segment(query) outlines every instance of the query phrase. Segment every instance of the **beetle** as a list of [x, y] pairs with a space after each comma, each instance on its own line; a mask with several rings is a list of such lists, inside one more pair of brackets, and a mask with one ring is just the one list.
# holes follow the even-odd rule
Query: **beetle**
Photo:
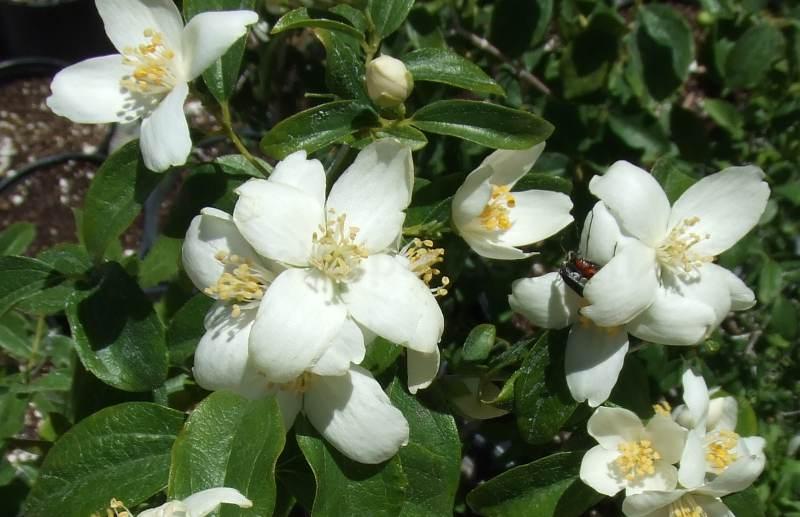
[[593, 262], [583, 258], [574, 252], [569, 252], [566, 259], [562, 264], [559, 270], [559, 274], [567, 285], [575, 292], [579, 295], [583, 297], [583, 290], [587, 282], [600, 270], [601, 266]]

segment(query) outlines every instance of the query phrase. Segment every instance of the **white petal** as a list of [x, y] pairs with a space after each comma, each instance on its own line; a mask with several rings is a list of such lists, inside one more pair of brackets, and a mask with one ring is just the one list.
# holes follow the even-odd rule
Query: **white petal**
[[514, 192], [515, 206], [510, 209], [509, 216], [513, 225], [507, 230], [499, 233], [498, 242], [512, 246], [523, 246], [541, 241], [555, 234], [573, 221], [570, 211], [572, 207], [572, 202], [568, 196], [559, 192], [536, 190], [531, 190], [520, 192]]
[[460, 234], [463, 233], [473, 226], [473, 222], [481, 213], [491, 198], [492, 189], [491, 185], [488, 181], [492, 173], [491, 168], [483, 167], [479, 167], [469, 174], [462, 185], [458, 189], [455, 194], [452, 203], [452, 213], [453, 221]]
[[728, 286], [731, 297], [731, 311], [737, 311], [746, 310], [754, 306], [756, 302], [755, 296], [753, 292], [740, 278], [730, 271], [723, 268], [719, 268], [723, 270], [723, 275]]
[[689, 425], [688, 427], [692, 428], [701, 425], [704, 430], [709, 406], [709, 392], [704, 378], [700, 375], [696, 374], [690, 369], [685, 371], [682, 376], [683, 394], [683, 398], [688, 409]]
[[535, 253], [527, 253], [507, 244], [502, 243], [497, 240], [497, 236], [490, 232], [476, 231], [473, 227], [465, 230], [461, 229], [461, 236], [470, 247], [474, 251], [481, 256], [492, 259], [503, 260], [517, 260], [529, 257]]
[[703, 485], [708, 467], [705, 457], [706, 452], [703, 444], [704, 434], [702, 428], [695, 428], [688, 433], [685, 446], [680, 460], [679, 479], [680, 483], [684, 486], [691, 489]]
[[147, 42], [143, 31], [150, 29], [163, 35], [165, 42], [169, 49], [180, 55], [181, 49], [181, 33], [183, 29], [183, 21], [175, 3], [171, 0], [95, 0], [96, 6], [104, 24], [106, 33], [116, 48], [122, 53], [127, 47], [136, 47]]
[[303, 400], [303, 395], [290, 390], [276, 390], [275, 395], [276, 400], [278, 403], [284, 425], [284, 429], [288, 432], [292, 427], [296, 419], [296, 417], [302, 408]]
[[359, 365], [364, 358], [366, 350], [362, 332], [358, 325], [351, 319], [347, 318], [333, 339], [329, 347], [310, 371], [319, 375], [342, 375], [350, 369], [351, 363]]
[[253, 179], [245, 183], [237, 189], [239, 198], [235, 206], [233, 217], [238, 229], [256, 251], [274, 260], [298, 266], [307, 265], [312, 251], [312, 235], [324, 226], [324, 208], [313, 197], [298, 189], [281, 183], [257, 179]]
[[695, 503], [701, 506], [707, 517], [736, 517], [734, 513], [720, 500], [714, 497], [699, 495], [695, 494], [693, 497]]
[[581, 234], [579, 246], [579, 254], [585, 258], [600, 265], [605, 265], [613, 258], [619, 248], [630, 242], [633, 238], [622, 234], [618, 223], [602, 201], [598, 201], [585, 219]]
[[217, 325], [207, 330], [201, 339], [195, 352], [193, 372], [196, 382], [202, 387], [208, 390], [229, 390], [251, 399], [263, 397], [270, 392], [267, 380], [249, 361], [248, 342], [255, 316], [255, 310], [243, 311], [239, 318], [228, 317], [219, 321]]
[[686, 440], [687, 431], [675, 422], [668, 416], [656, 414], [648, 423], [645, 429], [647, 435], [652, 443], [654, 448], [659, 452], [661, 459], [670, 464], [678, 463], [682, 454]]
[[518, 279], [512, 283], [512, 293], [509, 297], [509, 303], [512, 309], [526, 317], [534, 325], [545, 328], [558, 329], [568, 326], [576, 319], [581, 300], [579, 296], [563, 282], [558, 272], [552, 272], [538, 277]]
[[545, 143], [543, 142], [526, 149], [520, 150], [505, 150], [501, 149], [493, 152], [485, 158], [479, 167], [491, 167], [492, 173], [489, 179], [490, 183], [496, 185], [506, 185], [513, 187], [517, 181], [527, 174], [531, 169], [540, 156], [545, 147]]
[[122, 55], [117, 54], [85, 60], [63, 69], [56, 74], [50, 86], [53, 93], [46, 99], [47, 106], [55, 113], [78, 123], [105, 123], [129, 121], [127, 117], [130, 98], [126, 91], [121, 87], [120, 80], [130, 73], [130, 68], [122, 65]]
[[316, 159], [307, 159], [307, 152], [302, 150], [291, 154], [277, 164], [269, 178], [269, 182], [276, 182], [291, 186], [304, 192], [317, 201], [320, 206], [325, 206], [326, 177], [324, 169], [320, 161]]
[[665, 193], [656, 180], [647, 172], [625, 161], [619, 161], [614, 163], [604, 175], [592, 177], [589, 186], [590, 192], [603, 201], [625, 231], [649, 245], [656, 246], [666, 234], [667, 224], [670, 214], [670, 205]]
[[360, 152], [354, 161], [336, 182], [331, 189], [326, 208], [335, 210], [336, 214], [346, 214], [348, 224], [359, 229], [357, 240], [372, 253], [380, 252], [390, 247], [401, 233], [405, 216], [404, 211], [410, 203], [414, 177], [411, 149], [392, 139], [384, 139], [370, 144]]
[[395, 407], [369, 372], [355, 365], [347, 374], [341, 376], [323, 377], [315, 377], [305, 396], [304, 409], [311, 423], [332, 445], [349, 458], [362, 463], [373, 464], [380, 463], [389, 459], [403, 446], [408, 443], [409, 433], [408, 423], [402, 413]]
[[631, 411], [621, 408], [598, 407], [587, 422], [587, 433], [596, 439], [601, 446], [608, 450], [616, 451], [620, 443], [639, 440], [644, 430], [641, 420]]
[[[441, 314], [437, 304], [438, 315], [432, 313], [431, 308], [436, 302], [424, 282], [389, 255], [380, 254], [370, 256], [361, 262], [357, 278], [347, 284], [341, 295], [351, 316], [361, 325], [378, 335], [396, 344], [409, 347], [422, 352], [430, 353], [436, 349], [443, 327], [443, 320], [437, 320]], [[436, 325], [429, 325], [429, 318], [436, 319]]]
[[420, 352], [410, 349], [407, 352], [407, 380], [408, 388], [411, 394], [416, 394], [418, 390], [428, 388], [435, 378], [439, 370], [440, 360], [440, 353], [438, 347], [431, 353], [426, 353]]
[[220, 487], [200, 491], [183, 500], [188, 515], [192, 517], [204, 517], [217, 509], [222, 504], [234, 504], [242, 508], [250, 508], [254, 504], [237, 490], [232, 488]]
[[207, 208], [202, 211], [201, 215], [195, 216], [190, 223], [182, 248], [182, 262], [188, 276], [200, 291], [215, 284], [224, 271], [224, 265], [214, 257], [219, 251], [247, 258], [256, 263], [260, 262], [258, 256], [239, 232], [234, 224], [230, 215], [217, 209]]
[[713, 310], [715, 317], [711, 330], [718, 326], [730, 311], [732, 303], [731, 292], [729, 287], [727, 270], [713, 263], [708, 263], [698, 269], [697, 274], [688, 276], [675, 274], [667, 269], [661, 269], [662, 284], [680, 295], [700, 303], [704, 304]]
[[346, 309], [334, 299], [332, 282], [313, 271], [290, 269], [281, 273], [272, 284], [261, 302], [249, 342], [250, 358], [272, 383], [284, 383], [292, 381], [315, 365], [328, 348], [344, 323], [346, 316]]
[[703, 255], [715, 256], [726, 250], [738, 241], [756, 225], [765, 209], [770, 193], [767, 183], [763, 181], [764, 173], [757, 167], [751, 166], [731, 167], [701, 179], [682, 194], [673, 207], [669, 222], [670, 229], [688, 217], [699, 217], [699, 222], [691, 228], [692, 232], [702, 235], [709, 234], [709, 238], [698, 243], [691, 249]]
[[647, 308], [655, 299], [658, 287], [655, 250], [636, 241], [632, 241], [619, 249], [613, 259], [599, 270], [586, 284], [582, 295], [590, 304], [581, 309], [581, 314], [593, 320], [597, 325], [611, 327], [627, 323]]
[[576, 323], [570, 329], [567, 345], [565, 361], [566, 379], [573, 398], [579, 402], [587, 401], [591, 407], [596, 407], [607, 400], [619, 376], [629, 345], [627, 333], [622, 327], [601, 328], [591, 324]]
[[719, 430], [727, 430], [734, 431], [738, 420], [738, 404], [735, 398], [730, 396], [712, 398], [709, 403], [707, 420], [706, 423], [708, 431]]
[[709, 496], [722, 497], [731, 493], [742, 491], [748, 487], [760, 476], [764, 469], [766, 460], [764, 454], [752, 454], [738, 459], [714, 479], [702, 487], [697, 491]]
[[658, 287], [656, 297], [651, 305], [627, 324], [626, 328], [629, 333], [643, 340], [666, 345], [681, 345], [685, 346], [697, 344], [708, 336], [716, 324], [716, 316], [713, 310], [706, 304], [684, 297], [672, 290]]
[[236, 41], [247, 33], [247, 26], [256, 23], [258, 19], [258, 14], [248, 10], [236, 11], [213, 11], [205, 12], [195, 15], [187, 24], [182, 33], [182, 44], [183, 62], [185, 69], [184, 73], [187, 80], [192, 80], [201, 74], [226, 52]]
[[623, 512], [627, 517], [648, 517], [658, 510], [667, 507], [674, 502], [680, 499], [686, 492], [685, 490], [672, 490], [668, 491], [651, 491], [627, 496], [624, 501], [622, 506]]
[[188, 94], [189, 88], [187, 83], [178, 83], [160, 103], [156, 109], [142, 121], [140, 136], [140, 144], [144, 162], [147, 168], [154, 171], [163, 171], [172, 166], [182, 165], [186, 162], [192, 147], [192, 143], [187, 122], [183, 110], [183, 104]]
[[618, 450], [608, 450], [598, 445], [589, 450], [583, 457], [580, 469], [580, 479], [586, 484], [599, 493], [610, 496], [613, 496], [622, 490], [625, 486], [618, 475], [615, 468], [615, 462], [619, 455]]
[[676, 489], [678, 478], [678, 470], [674, 466], [663, 460], [659, 460], [654, 463], [655, 473], [633, 481], [628, 481], [626, 492], [627, 495], [655, 490], [657, 491]]

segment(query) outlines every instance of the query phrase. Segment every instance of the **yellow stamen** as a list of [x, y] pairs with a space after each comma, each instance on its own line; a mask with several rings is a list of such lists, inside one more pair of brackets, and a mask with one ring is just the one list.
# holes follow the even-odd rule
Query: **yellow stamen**
[[736, 448], [738, 444], [739, 435], [732, 431], [724, 430], [712, 434], [711, 439], [706, 445], [706, 460], [714, 469], [723, 470], [729, 466], [737, 459]]
[[355, 227], [347, 227], [346, 222], [346, 215], [342, 214], [337, 217], [332, 209], [329, 213], [325, 226], [320, 226], [319, 233], [315, 232], [312, 236], [313, 249], [310, 264], [336, 282], [341, 282], [350, 278], [362, 260], [368, 256], [367, 250], [355, 242], [359, 229]]
[[653, 405], [652, 407], [655, 413], [659, 415], [670, 417], [672, 408], [670, 404], [666, 401], [661, 401], [658, 403]]
[[685, 273], [689, 273], [714, 260], [714, 256], [704, 256], [691, 249], [697, 244], [710, 238], [710, 234], [701, 235], [691, 231], [691, 228], [701, 221], [698, 217], [688, 217], [672, 229], [657, 250], [657, 257], [662, 264], [681, 270]]
[[510, 192], [510, 187], [505, 185], [492, 185], [492, 190], [490, 199], [479, 216], [482, 226], [486, 229], [492, 231], [507, 230], [511, 228], [513, 224], [510, 219], [510, 209], [515, 207], [516, 201], [514, 196]]
[[642, 477], [650, 476], [655, 473], [655, 461], [661, 459], [661, 455], [652, 447], [652, 443], [648, 440], [640, 440], [620, 444], [618, 448], [620, 455], [616, 460], [617, 466], [627, 480], [634, 481]]
[[262, 298], [271, 279], [267, 273], [256, 266], [250, 259], [220, 251], [214, 256], [226, 269], [220, 276], [216, 284], [204, 289], [205, 294], [226, 302], [231, 302], [231, 315], [235, 318], [241, 315], [242, 305], [258, 303]]
[[400, 250], [400, 254], [408, 259], [411, 271], [416, 275], [427, 285], [431, 288], [431, 292], [436, 296], [445, 296], [449, 293], [447, 287], [450, 283], [449, 277], [442, 275], [439, 281], [440, 285], [431, 287], [432, 282], [436, 276], [441, 275], [442, 271], [434, 266], [444, 261], [445, 250], [442, 248], [434, 248], [434, 243], [430, 240], [423, 240], [415, 238]]
[[[112, 498], [109, 505], [109, 508], [106, 509], [106, 517], [133, 517], [133, 514], [125, 506], [121, 501]], [[98, 513], [93, 513], [90, 517], [100, 517]]]
[[707, 517], [707, 514], [701, 506], [697, 504], [691, 496], [686, 496], [673, 503], [670, 507], [669, 517]]
[[121, 79], [121, 86], [129, 91], [146, 94], [155, 94], [169, 92], [175, 85], [176, 79], [173, 73], [171, 61], [176, 57], [174, 51], [166, 47], [162, 34], [150, 29], [146, 29], [143, 34], [147, 42], [136, 47], [129, 47], [123, 50], [123, 63], [134, 68], [131, 74]]
[[313, 380], [313, 374], [310, 372], [305, 372], [293, 380], [286, 383], [268, 383], [268, 388], [276, 388], [284, 391], [288, 391], [297, 394], [303, 394], [308, 390]]

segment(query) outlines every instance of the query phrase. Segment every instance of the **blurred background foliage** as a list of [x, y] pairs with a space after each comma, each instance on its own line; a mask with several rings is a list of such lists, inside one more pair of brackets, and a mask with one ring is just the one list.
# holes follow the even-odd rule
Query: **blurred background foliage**
[[[444, 338], [445, 378], [422, 399], [441, 409], [470, 376], [506, 383], [495, 404], [518, 413], [486, 421], [458, 420], [464, 458], [456, 498], [456, 514], [516, 515], [483, 494], [466, 496], [474, 487], [511, 468], [561, 451], [561, 466], [576, 461], [568, 453], [591, 445], [585, 431], [586, 407], [563, 402], [565, 417], [555, 423], [556, 439], [539, 440], [519, 419], [536, 393], [506, 382], [522, 369], [545, 367], [526, 356], [537, 330], [510, 312], [506, 298], [513, 279], [554, 270], [568, 251], [577, 249], [578, 228], [594, 202], [587, 189], [589, 179], [621, 158], [653, 171], [673, 200], [699, 177], [731, 165], [753, 163], [764, 169], [773, 194], [758, 228], [719, 259], [754, 288], [759, 302], [754, 309], [728, 317], [714, 336], [696, 348], [674, 348], [639, 344], [629, 357], [611, 401], [649, 417], [657, 400], [680, 401], [680, 375], [688, 365], [702, 371], [708, 383], [736, 396], [740, 405], [740, 435], [759, 434], [767, 439], [768, 468], [753, 488], [728, 502], [738, 515], [800, 516], [800, 327], [800, 17], [799, 2], [712, 0], [663, 2], [580, 0], [417, 0], [404, 24], [384, 41], [380, 52], [397, 57], [424, 48], [449, 48], [482, 68], [504, 91], [471, 92], [420, 80], [406, 105], [408, 113], [439, 99], [482, 99], [539, 114], [556, 127], [527, 185], [572, 192], [576, 224], [542, 245], [535, 259], [516, 262], [485, 261], [474, 255], [450, 229], [448, 198], [490, 149], [454, 138], [427, 134], [427, 144], [415, 154], [418, 180], [405, 234], [432, 237], [448, 251], [442, 269], [453, 281], [451, 292], [442, 302], [447, 324]], [[232, 209], [233, 189], [246, 179], [249, 168], [242, 160], [228, 158], [211, 165], [191, 165], [154, 244], [140, 254], [125, 256], [112, 235], [99, 252], [122, 265], [94, 271], [86, 249], [71, 243], [41, 252], [37, 258], [50, 266], [30, 295], [8, 312], [0, 296], [0, 439], [8, 452], [0, 463], [0, 500], [11, 516], [25, 496], [51, 443], [74, 424], [99, 409], [122, 401], [151, 400], [180, 409], [190, 408], [204, 393], [190, 381], [191, 354], [201, 331], [196, 325], [211, 301], [195, 295], [178, 262], [181, 241], [191, 217], [206, 205]], [[320, 29], [293, 29], [270, 35], [263, 26], [252, 34], [244, 55], [243, 74], [230, 101], [241, 135], [252, 150], [273, 125], [300, 111], [342, 97], [341, 54], [331, 53], [337, 33]], [[152, 319], [155, 337], [169, 351], [168, 379], [152, 392], [137, 392], [100, 382], [104, 366], [73, 354], [91, 355], [77, 334], [70, 337], [83, 316], [63, 313], [65, 299], [76, 291], [111, 304], [127, 304], [140, 326]], [[309, 508], [310, 471], [297, 463], [298, 445], [290, 439], [279, 464], [278, 484], [287, 486], [293, 497], [282, 502], [286, 514]], [[21, 222], [0, 232], [0, 255], [23, 255], [39, 229]], [[327, 10], [340, 2], [259, 1], [256, 7], [271, 26], [287, 11], [300, 7]], [[315, 154], [335, 176], [356, 155], [358, 138], [345, 144], [324, 147]], [[571, 485], [558, 488], [598, 515], [617, 515], [619, 502], [599, 500]], [[391, 380], [395, 349], [376, 344], [365, 365]], [[554, 332], [542, 338], [555, 363], [563, 337]], [[212, 95], [198, 81], [196, 94], [213, 110]], [[87, 289], [98, 274], [105, 278], [101, 288]], [[141, 209], [144, 199], [131, 196], [132, 211]], [[524, 478], [533, 487], [540, 465]], [[131, 379], [164, 373], [132, 371]]]

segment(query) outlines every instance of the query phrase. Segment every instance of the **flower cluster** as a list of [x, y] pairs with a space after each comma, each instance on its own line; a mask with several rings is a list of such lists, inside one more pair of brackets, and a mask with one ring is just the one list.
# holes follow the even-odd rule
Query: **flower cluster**
[[733, 396], [711, 398], [704, 379], [689, 370], [683, 374], [684, 404], [670, 411], [669, 404], [664, 402], [654, 407], [655, 414], [645, 426], [633, 412], [620, 408], [599, 407], [588, 421], [587, 431], [599, 443], [584, 455], [580, 471], [582, 481], [600, 493], [612, 496], [624, 490], [626, 495], [622, 512], [631, 517], [665, 516], [676, 517], [715, 515], [733, 515], [719, 498], [746, 489], [761, 473], [765, 465], [764, 439], [756, 436], [743, 437], [736, 433], [738, 406]]

